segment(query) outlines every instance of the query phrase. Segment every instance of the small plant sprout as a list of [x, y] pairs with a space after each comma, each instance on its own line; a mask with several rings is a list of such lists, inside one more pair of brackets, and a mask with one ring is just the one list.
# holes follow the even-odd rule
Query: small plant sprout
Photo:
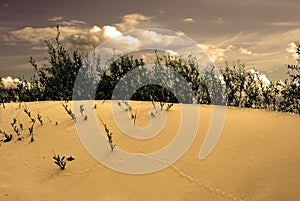
[[163, 108], [165, 104], [164, 102], [160, 102], [160, 110], [163, 110]]
[[99, 116], [97, 117], [99, 118], [101, 122], [104, 127], [108, 140], [109, 146], [110, 144], [111, 151], [114, 151], [114, 149], [116, 146], [117, 145], [113, 144], [113, 141], [112, 134], [107, 126]]
[[24, 107], [24, 111], [27, 115], [30, 119], [31, 118], [31, 114], [27, 108], [26, 104]]
[[[153, 108], [152, 109], [150, 113], [150, 115], [153, 119], [159, 112], [159, 111], [155, 104], [153, 97], [151, 95], [151, 100]], [[162, 110], [165, 103], [164, 102], [160, 102], [160, 110]]]
[[94, 109], [98, 108], [97, 107], [97, 104], [95, 104], [93, 108]]
[[85, 121], [89, 118], [88, 117], [87, 115], [84, 115], [84, 110], [85, 112], [84, 106], [82, 103], [80, 106], [80, 110], [81, 116], [82, 116], [84, 121]]
[[76, 118], [75, 114], [72, 114], [71, 116], [72, 120], [76, 123]]
[[131, 118], [132, 120], [133, 118], [134, 124], [134, 126], [136, 121], [137, 115], [137, 109], [135, 109], [135, 113], [133, 113], [133, 108], [134, 107], [130, 106], [128, 108], [130, 112]]
[[24, 111], [30, 119], [32, 121], [30, 122], [35, 122], [35, 120], [31, 115], [31, 114], [26, 105], [24, 107]]
[[72, 119], [76, 124], [76, 116], [75, 115], [72, 111], [72, 110], [68, 108], [68, 105], [66, 105], [62, 104], [62, 105], [67, 113], [68, 113], [69, 117], [70, 115]]
[[123, 101], [126, 107], [126, 111], [131, 110], [129, 109], [133, 107], [126, 101]]
[[108, 142], [110, 146], [111, 150], [112, 151], [113, 151], [116, 145], [114, 143], [113, 145], [112, 133], [111, 133], [106, 125], [107, 124], [104, 125], [106, 133], [108, 138]]
[[1, 131], [0, 129], [0, 134], [1, 134], [6, 138], [2, 141], [4, 142], [8, 142], [12, 140], [12, 134], [8, 134], [4, 131]]
[[[153, 101], [151, 101], [154, 109], [156, 109], [156, 106], [153, 99], [151, 100]], [[151, 98], [152, 98], [152, 97], [151, 96]]]
[[129, 105], [128, 108], [129, 111], [132, 119], [134, 118], [133, 111], [133, 107]]
[[151, 110], [150, 115], [153, 119], [155, 117], [155, 113], [152, 111]]
[[150, 111], [150, 116], [153, 118], [157, 115], [158, 111], [156, 109], [152, 109], [151, 113]]
[[18, 119], [14, 118], [12, 124], [11, 122], [11, 126], [16, 134], [17, 134], [18, 138], [18, 140], [22, 140], [22, 139], [19, 128], [17, 126], [17, 120]]
[[83, 117], [84, 107], [84, 105], [82, 103], [80, 106], [80, 112], [82, 117]]
[[42, 117], [38, 112], [37, 117], [37, 118], [40, 123], [40, 125], [43, 125]]
[[14, 130], [15, 133], [16, 131], [17, 135], [19, 131], [18, 131], [16, 123], [17, 125], [17, 119], [15, 118], [13, 118], [13, 123], [12, 121], [11, 125]]
[[174, 103], [170, 103], [168, 104], [167, 105], [166, 111], [167, 110], [168, 111], [172, 108], [173, 104]]
[[64, 170], [66, 165], [65, 156], [61, 157], [60, 157], [59, 153], [57, 156], [54, 151], [54, 156], [53, 157], [55, 164], [59, 166], [61, 170]]
[[88, 116], [86, 114], [83, 119], [85, 122], [88, 118]]
[[134, 120], [134, 124], [135, 126], [137, 115], [137, 110], [136, 108], [135, 112], [133, 120]]
[[151, 97], [153, 108], [151, 110], [150, 115], [153, 119], [155, 117], [158, 112], [153, 98]]
[[122, 106], [122, 102], [121, 101], [117, 101], [119, 102], [117, 103], [120, 108], [125, 111], [128, 111], [128, 107], [126, 106], [130, 105], [128, 103], [123, 101], [123, 103], [124, 103], [126, 107], [124, 107]]
[[117, 102], [119, 103], [117, 103], [119, 107], [121, 107], [123, 109], [120, 101]]
[[34, 126], [35, 123], [34, 122], [31, 126], [31, 127], [28, 128], [29, 131], [29, 135], [31, 136], [31, 142], [35, 141], [34, 140], [33, 130]]
[[22, 131], [24, 130], [23, 125], [22, 123], [19, 123], [19, 126]]
[[124, 108], [121, 101], [118, 101], [118, 105], [121, 109], [125, 111], [129, 111], [130, 113], [131, 120], [132, 119], [134, 120], [134, 124], [135, 124], [137, 116], [137, 111], [136, 109], [134, 114], [133, 109], [133, 108], [127, 101], [123, 101], [123, 102], [125, 106]]

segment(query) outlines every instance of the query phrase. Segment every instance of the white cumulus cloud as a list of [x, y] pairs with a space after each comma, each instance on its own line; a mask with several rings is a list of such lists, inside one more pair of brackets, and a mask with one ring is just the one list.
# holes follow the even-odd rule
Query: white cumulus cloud
[[132, 30], [137, 28], [139, 24], [144, 22], [148, 22], [153, 18], [136, 13], [132, 13], [134, 14], [128, 14], [123, 16], [122, 18], [122, 22], [115, 24], [116, 28], [121, 31], [123, 32]]
[[298, 46], [297, 45], [295, 42], [293, 42], [287, 45], [289, 46], [286, 48], [287, 57], [290, 58], [296, 59], [298, 58], [297, 49]]
[[7, 88], [16, 88], [18, 84], [22, 83], [21, 82], [18, 78], [14, 78], [14, 79], [10, 76], [2, 78], [1, 77], [1, 82], [4, 87]]
[[253, 76], [254, 80], [259, 81], [261, 81], [262, 82], [264, 87], [267, 87], [271, 85], [271, 83], [269, 79], [268, 79], [266, 75], [261, 73], [255, 69], [251, 68], [253, 69], [250, 69], [249, 71]]
[[190, 23], [196, 21], [192, 18], [185, 18], [183, 21], [183, 22]]
[[90, 30], [91, 34], [92, 33], [100, 32], [101, 30], [101, 28], [96, 25], [94, 25]]
[[214, 62], [223, 62], [225, 57], [225, 53], [229, 51], [234, 48], [235, 48], [234, 46], [230, 45], [228, 45], [228, 46], [224, 48], [220, 48], [216, 46], [212, 45], [203, 45], [204, 50], [206, 51], [208, 55], [212, 60]]
[[248, 50], [244, 48], [239, 48], [239, 49], [242, 54], [251, 55], [255, 56], [259, 54], [256, 53], [252, 53], [254, 52]]

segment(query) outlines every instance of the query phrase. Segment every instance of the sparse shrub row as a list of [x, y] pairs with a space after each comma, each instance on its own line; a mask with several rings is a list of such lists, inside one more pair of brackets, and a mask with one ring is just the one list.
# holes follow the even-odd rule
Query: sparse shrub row
[[[288, 74], [288, 78], [281, 82], [277, 81], [266, 84], [263, 80], [259, 79], [258, 71], [249, 72], [243, 63], [237, 62], [232, 65], [227, 64], [223, 67], [219, 69], [220, 75], [216, 74], [214, 70], [216, 66], [208, 66], [199, 72], [197, 60], [192, 56], [186, 61], [178, 57], [168, 56], [160, 56], [156, 51], [156, 57], [153, 67], [143, 71], [136, 78], [124, 83], [119, 90], [122, 94], [120, 96], [128, 94], [128, 89], [137, 88], [141, 83], [141, 78], [150, 74], [152, 78], [158, 79], [162, 86], [154, 85], [147, 85], [142, 87], [135, 91], [129, 99], [136, 100], [161, 102], [162, 107], [164, 103], [175, 103], [179, 102], [183, 103], [216, 104], [250, 108], [255, 108], [300, 114], [300, 59], [297, 60], [297, 65], [287, 65]], [[143, 59], [136, 59], [129, 55], [122, 55], [111, 62], [108, 69], [101, 69], [99, 58], [95, 55], [83, 62], [83, 57], [77, 49], [70, 54], [59, 41], [59, 37], [60, 33], [58, 28], [58, 32], [54, 45], [49, 41], [45, 41], [48, 48], [48, 62], [39, 67], [32, 57], [29, 61], [34, 68], [35, 74], [30, 82], [24, 81], [19, 84], [17, 88], [6, 88], [0, 84], [0, 102], [22, 101], [59, 100], [70, 101], [74, 92], [77, 99], [90, 99], [94, 98], [101, 100], [119, 98], [111, 96], [118, 82], [123, 78], [126, 78], [128, 72], [134, 69], [145, 66]], [[178, 73], [187, 81], [188, 87], [180, 82], [177, 82], [175, 77], [166, 71], [158, 71], [158, 66], [165, 66]], [[83, 83], [81, 87], [73, 89], [76, 77], [79, 71], [85, 72], [80, 79]], [[83, 92], [96, 90], [95, 98], [88, 94]], [[175, 81], [177, 85], [175, 89], [171, 88]], [[297, 51], [300, 56], [300, 44]], [[81, 108], [82, 115], [85, 108]], [[68, 112], [72, 111], [65, 107]], [[97, 80], [97, 76], [102, 78]], [[75, 120], [70, 112], [70, 116]], [[95, 90], [91, 87], [96, 86]]]

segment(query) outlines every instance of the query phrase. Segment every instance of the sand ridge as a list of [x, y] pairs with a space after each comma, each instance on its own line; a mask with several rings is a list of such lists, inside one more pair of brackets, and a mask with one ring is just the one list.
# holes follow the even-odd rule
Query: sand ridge
[[[198, 159], [199, 152], [209, 126], [211, 115], [211, 106], [199, 105], [200, 117], [200, 123], [196, 138], [186, 153], [176, 162], [167, 168], [158, 172], [142, 175], [133, 175], [121, 173], [110, 169], [102, 165], [91, 156], [82, 144], [78, 136], [73, 122], [61, 105], [63, 103], [50, 101], [26, 103], [27, 108], [35, 115], [40, 112], [45, 125], [36, 124], [34, 128], [34, 142], [30, 142], [27, 129], [31, 122], [17, 103], [6, 104], [6, 109], [1, 108], [1, 120], [0, 129], [13, 133], [10, 126], [12, 119], [17, 116], [18, 120], [24, 124], [25, 130], [21, 132], [24, 137], [23, 141], [17, 141], [15, 137], [11, 142], [5, 143], [1, 142], [0, 152], [0, 200], [295, 200], [300, 199], [300, 194], [297, 190], [300, 186], [299, 175], [300, 160], [299, 162], [300, 150], [299, 123], [300, 117], [296, 115], [247, 109], [233, 108], [227, 108], [224, 130], [218, 144], [209, 156], [203, 160]], [[110, 101], [98, 101], [96, 111], [107, 124], [112, 131], [117, 148], [122, 149], [135, 153], [148, 153], [162, 148], [173, 139], [180, 121], [180, 107], [176, 104], [167, 114], [167, 124], [160, 134], [148, 140], [142, 140], [134, 139], [125, 135], [117, 128], [110, 111]], [[142, 102], [129, 102], [138, 110], [137, 125], [144, 126], [149, 123], [148, 111], [152, 103]], [[66, 169], [62, 171], [53, 163], [53, 150], [57, 154], [74, 156], [75, 160], [67, 163]], [[165, 163], [164, 158], [150, 158], [160, 163]]]

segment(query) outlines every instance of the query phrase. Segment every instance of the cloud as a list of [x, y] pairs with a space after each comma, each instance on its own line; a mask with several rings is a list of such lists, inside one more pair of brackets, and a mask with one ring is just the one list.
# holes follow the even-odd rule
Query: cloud
[[175, 33], [171, 34], [170, 32], [164, 33], [164, 30], [158, 29], [160, 30], [152, 29], [144, 30], [140, 29], [130, 33], [123, 33], [115, 27], [111, 26], [104, 26], [99, 34], [102, 38], [112, 39], [108, 41], [104, 45], [108, 52], [115, 50], [119, 53], [125, 53], [134, 52], [138, 50], [143, 50], [147, 49], [156, 50], [166, 50], [166, 46], [169, 52], [175, 53], [176, 50], [181, 48], [185, 45], [183, 39], [179, 39]]
[[287, 54], [286, 58], [288, 58], [297, 59], [299, 55], [297, 53], [297, 49], [298, 47], [296, 43], [294, 42], [291, 43], [287, 45], [288, 47], [286, 49], [286, 54]]
[[261, 81], [263, 83], [263, 87], [267, 87], [271, 85], [271, 82], [270, 81], [265, 74], [259, 72], [259, 71], [252, 68], [252, 69], [249, 70], [249, 71], [253, 76], [254, 80], [259, 81]]
[[121, 32], [116, 29], [118, 28], [108, 25], [106, 27], [105, 25], [102, 29], [102, 37], [103, 35], [105, 39], [116, 38], [120, 37], [122, 34]]
[[114, 26], [108, 25], [106, 25], [102, 27], [101, 28], [96, 25], [93, 26], [93, 27], [87, 30], [83, 31], [79, 33], [73, 34], [67, 37], [66, 41], [69, 43], [80, 47], [80, 49], [87, 50], [91, 50], [95, 47], [99, 45], [100, 43], [109, 39], [114, 40], [114, 41], [127, 46], [129, 45], [138, 44], [139, 40], [129, 35], [125, 36]]
[[217, 24], [221, 24], [225, 22], [223, 18], [218, 16], [217, 15], [216, 19], [212, 20], [212, 23]]
[[56, 29], [53, 27], [39, 28], [27, 27], [26, 27], [21, 29], [9, 32], [9, 34], [4, 36], [0, 37], [6, 44], [11, 45], [16, 45], [22, 42], [33, 44], [38, 44], [43, 41], [50, 38], [48, 37], [51, 36], [55, 36], [56, 34]]
[[165, 11], [163, 9], [159, 9], [156, 11], [157, 13], [155, 17], [165, 14]]
[[16, 78], [14, 80], [12, 77], [8, 76], [9, 77], [1, 78], [1, 82], [4, 87], [7, 88], [16, 88], [18, 84], [22, 83], [21, 82], [20, 80]]
[[29, 49], [33, 50], [47, 50], [47, 47], [45, 46], [34, 46]]
[[176, 51], [172, 50], [166, 50], [167, 53], [171, 56], [177, 56], [178, 54]]
[[[60, 27], [60, 41], [66, 42], [70, 38], [75, 38], [83, 33], [90, 31], [86, 26], [86, 22], [78, 20], [65, 20], [65, 18], [61, 16], [55, 16], [47, 20], [50, 22], [53, 22], [55, 25], [46, 27], [34, 27], [28, 26], [23, 28], [8, 32], [7, 34], [0, 36], [0, 41], [4, 42], [7, 45], [15, 46], [22, 45], [33, 46], [29, 49], [36, 50], [41, 50], [45, 48], [44, 40], [50, 40], [55, 38], [57, 34], [57, 30], [56, 25]], [[90, 41], [99, 43], [100, 42], [91, 36], [91, 38], [85, 40]], [[81, 39], [85, 37], [79, 37]]]
[[[28, 45], [32, 45], [36, 48], [39, 46], [44, 45], [44, 41], [47, 40], [53, 39], [57, 34], [57, 30], [56, 26], [52, 27], [24, 27], [24, 28], [9, 32], [8, 34], [0, 36], [0, 40], [2, 40], [5, 44], [14, 46], [22, 44]], [[67, 38], [72, 35], [80, 33], [85, 31], [85, 28], [81, 28], [77, 26], [61, 26], [60, 29], [61, 34], [59, 39], [63, 40]], [[80, 23], [76, 21], [70, 21], [69, 25], [73, 24], [74, 25]]]
[[60, 27], [60, 40], [67, 45], [79, 47], [81, 49], [89, 51], [100, 44], [102, 42], [108, 39], [112, 39], [126, 43], [128, 45], [133, 44], [137, 44], [140, 42], [132, 36], [124, 36], [123, 33], [127, 31], [132, 29], [136, 29], [141, 23], [149, 23], [151, 17], [149, 17], [135, 13], [123, 16], [121, 22], [114, 25], [106, 25], [102, 27], [95, 25], [91, 28], [87, 27], [86, 22], [78, 20], [65, 20], [65, 18], [61, 16], [56, 16], [47, 20], [56, 24], [52, 26], [54, 27], [25, 27], [17, 30], [11, 31], [4, 35], [0, 36], [0, 40], [4, 42], [7, 45], [17, 46], [18, 45], [27, 45], [32, 46], [31, 49], [36, 50], [43, 50], [45, 45], [43, 41], [54, 39], [57, 33], [56, 25], [57, 23]]
[[179, 55], [183, 55], [181, 54], [189, 49], [189, 51], [193, 51], [193, 46], [195, 46], [195, 43], [190, 40], [187, 40], [187, 37], [183, 37], [185, 36], [181, 33], [171, 32], [167, 30], [161, 29], [148, 29], [146, 30], [139, 30], [134, 33], [133, 36], [139, 39], [140, 43], [140, 48], [153, 49], [162, 50], [166, 50], [166, 48], [170, 50], [177, 51]]
[[150, 41], [151, 43], [155, 42], [153, 43], [159, 43], [161, 42], [161, 38], [162, 38], [157, 32], [153, 31], [150, 31], [146, 30], [141, 33], [146, 37], [148, 37], [148, 39], [144, 39], [143, 41]]
[[182, 21], [188, 23], [194, 22], [196, 21], [192, 18], [186, 18]]
[[252, 56], [251, 55], [255, 56], [259, 55], [257, 53], [253, 53], [253, 52], [248, 50], [244, 48], [239, 48], [239, 51], [243, 54], [248, 55]]
[[57, 24], [60, 26], [73, 27], [77, 27], [83, 25], [87, 24], [86, 23], [86, 22], [78, 20], [72, 20], [68, 21], [63, 21]]
[[53, 17], [48, 19], [48, 21], [52, 22], [56, 22], [61, 21], [65, 18], [62, 16], [55, 16]]
[[74, 44], [79, 45], [84, 49], [90, 49], [91, 47], [95, 47], [105, 40], [112, 39], [118, 41], [122, 41], [121, 46], [126, 44], [127, 45], [136, 45], [140, 43], [140, 41], [134, 37], [129, 35], [124, 36], [125, 32], [138, 28], [141, 24], [145, 23], [149, 23], [152, 17], [150, 17], [135, 13], [131, 14], [123, 15], [122, 22], [111, 25], [107, 25], [100, 27], [95, 25], [91, 28], [87, 30], [84, 30], [79, 33], [73, 34], [68, 36], [69, 42]]
[[104, 40], [109, 39], [114, 39], [114, 40], [127, 42], [129, 44], [135, 44], [139, 43], [139, 40], [131, 36], [125, 36], [119, 31], [118, 31], [116, 27], [107, 25], [102, 28], [102, 32], [101, 33], [102, 37]]
[[300, 26], [300, 22], [291, 22], [285, 21], [287, 22], [275, 22], [267, 23], [267, 25], [272, 26], [285, 27]]
[[218, 48], [217, 46], [211, 45], [202, 45], [202, 46], [207, 53], [209, 57], [210, 57], [213, 62], [222, 62], [224, 61], [226, 52], [227, 52], [235, 48], [235, 46], [229, 45], [227, 47], [223, 48]]
[[[253, 33], [240, 32], [236, 34], [225, 34], [221, 36], [217, 37], [215, 36], [207, 37], [204, 44], [210, 47], [212, 52], [215, 48], [217, 52], [213, 55], [216, 59], [216, 61], [227, 61], [230, 63], [239, 60], [243, 61], [247, 67], [254, 67], [262, 72], [268, 72], [273, 71], [273, 73], [267, 75], [273, 79], [278, 79], [280, 75], [281, 77], [285, 76], [286, 68], [286, 64], [295, 63], [295, 56], [290, 52], [292, 45], [287, 45], [299, 40], [300, 28], [295, 29], [267, 33], [251, 32]], [[224, 51], [229, 45], [234, 46], [228, 51]], [[222, 65], [225, 64], [221, 62], [217, 65]], [[251, 51], [252, 55], [249, 55]], [[201, 41], [201, 38], [198, 40]]]
[[53, 22], [57, 25], [62, 26], [73, 27], [77, 27], [83, 25], [87, 24], [86, 23], [86, 22], [79, 20], [63, 20], [66, 18], [62, 16], [55, 16], [53, 17], [48, 19], [49, 22]]
[[124, 32], [135, 29], [139, 26], [138, 25], [144, 22], [148, 22], [153, 18], [151, 17], [150, 17], [135, 13], [131, 14], [128, 14], [123, 16], [122, 18], [122, 22], [115, 24], [116, 28], [121, 31]]
[[96, 25], [94, 25], [90, 30], [91, 33], [96, 33], [101, 31], [101, 28]]
[[[6, 44], [11, 45], [16, 45], [23, 44], [30, 45], [33, 50], [41, 50], [45, 48], [44, 40], [54, 39], [57, 33], [55, 25], [59, 23], [61, 33], [60, 37], [61, 41], [73, 47], [75, 46], [84, 50], [91, 50], [102, 42], [108, 39], [113, 39], [116, 46], [119, 43], [121, 47], [129, 51], [135, 48], [139, 48], [148, 46], [153, 48], [153, 49], [168, 45], [173, 47], [168, 49], [173, 51], [182, 44], [182, 41], [178, 41], [178, 38], [171, 35], [162, 35], [153, 30], [143, 31], [138, 32], [133, 35], [128, 35], [127, 31], [141, 27], [146, 27], [154, 24], [151, 19], [155, 18], [135, 13], [123, 16], [119, 23], [102, 26], [96, 24], [90, 27], [83, 21], [77, 20], [67, 20], [61, 16], [56, 16], [48, 20], [54, 23], [52, 27], [26, 27], [13, 31], [11, 31], [4, 35], [0, 36], [0, 40]], [[240, 32], [236, 34], [223, 34], [220, 36], [212, 35], [206, 36], [205, 41], [200, 37], [194, 39], [202, 44], [204, 49], [214, 62], [220, 64], [225, 61], [231, 62], [240, 59], [249, 66], [254, 66], [261, 71], [262, 69], [266, 72], [284, 68], [286, 64], [294, 62], [295, 56], [295, 46], [294, 42], [299, 40], [300, 28], [290, 29], [291, 30], [268, 33], [262, 33], [256, 32], [252, 33]], [[223, 17], [217, 17], [214, 23], [224, 23]], [[191, 22], [195, 19], [184, 18], [187, 22]], [[178, 32], [178, 36], [185, 36], [184, 32]], [[289, 25], [287, 24], [273, 24], [274, 26]]]

